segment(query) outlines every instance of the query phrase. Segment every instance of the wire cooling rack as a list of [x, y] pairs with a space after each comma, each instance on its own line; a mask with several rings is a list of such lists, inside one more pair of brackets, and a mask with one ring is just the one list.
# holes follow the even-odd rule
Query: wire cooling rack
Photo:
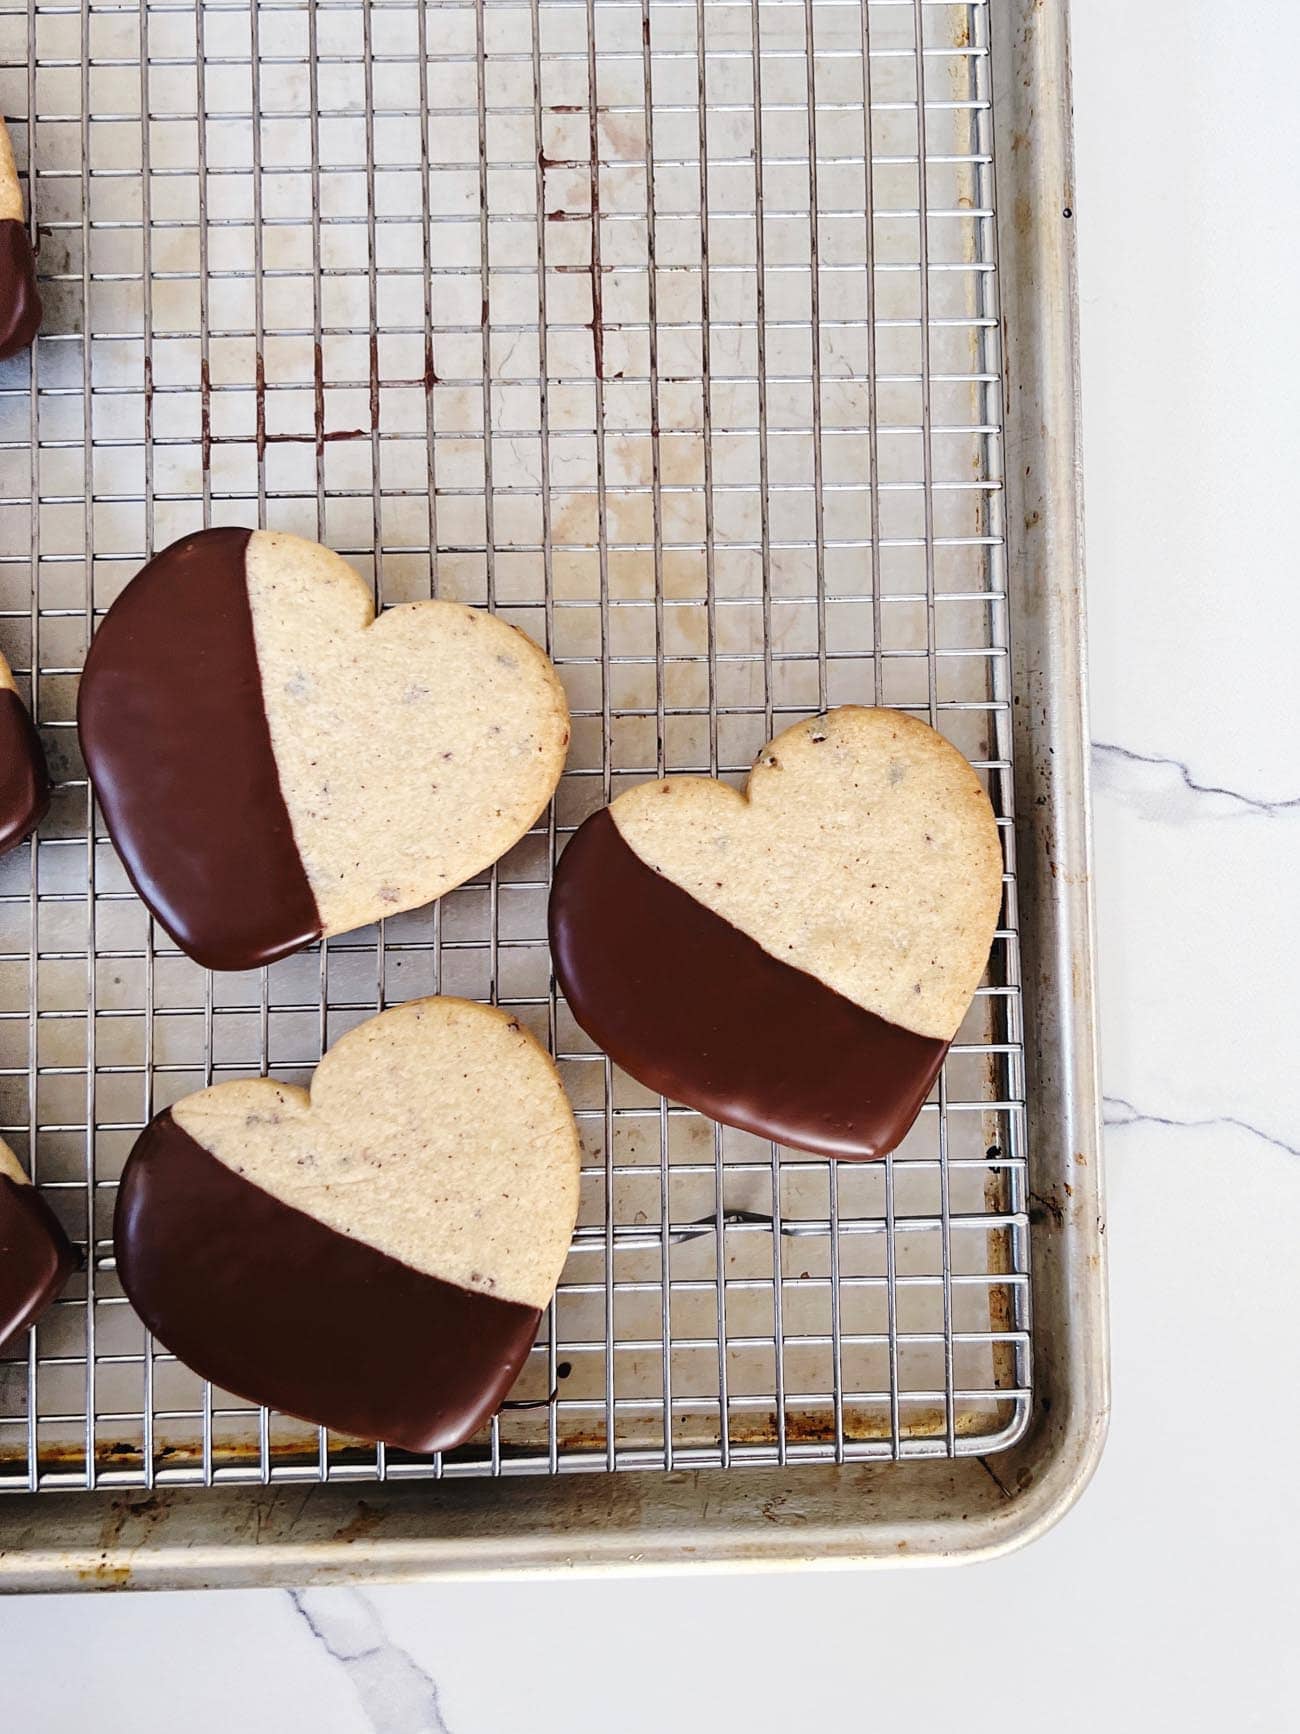
[[[0, 1367], [0, 1488], [499, 1474], [982, 1454], [1014, 1442], [1029, 1416], [1028, 1217], [1011, 792], [989, 29], [986, 5], [909, 0], [469, 0], [33, 4], [0, 10], [0, 95], [26, 181], [47, 315], [35, 352], [0, 367], [0, 641], [31, 695], [59, 789], [38, 840], [0, 863], [0, 1124], [88, 1259], [63, 1298]], [[574, 707], [573, 755], [551, 813], [492, 873], [424, 909], [244, 976], [205, 975], [152, 926], [94, 816], [73, 727], [76, 678], [94, 622], [140, 563], [185, 531], [228, 522], [291, 529], [330, 543], [372, 576], [381, 603], [440, 594], [494, 607], [550, 647]], [[514, 1008], [556, 1052], [583, 1132], [582, 1206], [572, 1254], [527, 1371], [491, 1429], [456, 1453], [423, 1459], [326, 1435], [211, 1389], [150, 1341], [119, 1290], [110, 1240], [115, 1183], [138, 1128], [163, 1105], [216, 1079], [260, 1071], [304, 1081], [326, 1044], [383, 1005], [442, 990]], [[900, 705], [936, 722], [986, 778], [1007, 852], [1006, 902], [989, 974], [916, 1128], [888, 1162], [840, 1166], [782, 1151], [652, 1097], [591, 1047], [556, 994], [544, 935], [554, 855], [584, 816], [630, 780], [681, 769], [740, 778], [767, 737], [797, 718], [844, 700]]]

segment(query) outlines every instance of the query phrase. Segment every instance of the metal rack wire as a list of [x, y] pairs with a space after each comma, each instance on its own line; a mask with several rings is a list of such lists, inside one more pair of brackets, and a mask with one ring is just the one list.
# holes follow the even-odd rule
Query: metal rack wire
[[[157, 1482], [498, 1475], [988, 1453], [1018, 1438], [1029, 1415], [1028, 1218], [1011, 782], [989, 29], [984, 0], [303, 0], [38, 3], [0, 9], [0, 95], [27, 183], [47, 317], [35, 351], [0, 368], [0, 641], [31, 694], [59, 787], [40, 839], [0, 864], [0, 1126], [88, 1256], [84, 1273], [0, 1372], [0, 1489], [143, 1486]], [[575, 713], [571, 763], [549, 817], [487, 876], [430, 907], [244, 977], [206, 976], [150, 923], [94, 817], [73, 728], [76, 676], [96, 618], [141, 562], [186, 530], [221, 522], [262, 523], [324, 539], [372, 575], [381, 603], [441, 594], [495, 607], [551, 648]], [[215, 1393], [147, 1339], [116, 1284], [110, 1232], [115, 1181], [138, 1128], [165, 1103], [216, 1078], [265, 1069], [301, 1081], [330, 1041], [384, 1004], [442, 990], [512, 1006], [557, 1053], [584, 1135], [583, 1201], [571, 1257], [537, 1349], [508, 1406], [479, 1441], [428, 1460], [335, 1438]], [[887, 1163], [839, 1166], [778, 1150], [651, 1097], [592, 1047], [555, 994], [545, 940], [546, 889], [555, 852], [584, 815], [632, 779], [683, 768], [739, 778], [771, 732], [845, 699], [913, 708], [950, 734], [986, 777], [1007, 849], [1006, 905], [988, 976], [916, 1129]]]

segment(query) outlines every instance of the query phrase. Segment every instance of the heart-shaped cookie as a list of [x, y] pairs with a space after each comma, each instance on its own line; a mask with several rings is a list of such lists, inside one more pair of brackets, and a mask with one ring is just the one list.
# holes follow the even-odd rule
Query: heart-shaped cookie
[[7, 1144], [0, 1140], [0, 1349], [37, 1320], [50, 1305], [77, 1264], [77, 1255], [49, 1206], [33, 1186]]
[[137, 890], [180, 947], [207, 968], [243, 969], [271, 962], [320, 936], [341, 933], [435, 899], [500, 858], [538, 819], [560, 776], [570, 735], [566, 698], [547, 656], [521, 632], [489, 613], [444, 600], [401, 605], [375, 617], [369, 588], [347, 563], [320, 545], [278, 533], [215, 528], [184, 538], [151, 561], [117, 598], [92, 640], [79, 692], [78, 723], [83, 750], [109, 830]]
[[16, 689], [10, 668], [4, 657], [0, 655], [0, 855], [17, 846], [36, 828], [49, 806], [50, 784], [42, 746], [31, 719]]
[[222, 1083], [179, 1101], [143, 1131], [123, 1171], [114, 1225], [118, 1275], [137, 1312], [164, 1345], [205, 1378], [248, 1399], [342, 1432], [422, 1451], [449, 1448], [469, 1437], [498, 1408], [528, 1355], [568, 1253], [578, 1202], [579, 1152], [575, 1122], [551, 1059], [519, 1022], [493, 1007], [437, 997], [409, 1003], [368, 1020], [337, 1042], [317, 1068], [310, 1093], [266, 1078]]
[[986, 966], [1001, 899], [1002, 858], [994, 815], [978, 778], [962, 755], [929, 726], [898, 712], [847, 706], [784, 731], [756, 760], [745, 795], [711, 779], [682, 776], [635, 786], [587, 820], [567, 845], [556, 870], [549, 913], [556, 973], [576, 1019], [615, 1060], [640, 1081], [721, 1121], [803, 1149], [838, 1157], [881, 1156], [902, 1141], [924, 1101]]

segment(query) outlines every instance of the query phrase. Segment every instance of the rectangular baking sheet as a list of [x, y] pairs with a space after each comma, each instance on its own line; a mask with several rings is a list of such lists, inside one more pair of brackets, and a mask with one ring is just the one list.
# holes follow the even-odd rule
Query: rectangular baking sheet
[[[19, 1359], [0, 1364], [0, 1577], [8, 1584], [236, 1582], [677, 1560], [906, 1558], [988, 1551], [1041, 1528], [1086, 1478], [1105, 1424], [1103, 1277], [1092, 1026], [1066, 42], [1059, 8], [914, 0], [640, 0], [286, 5], [0, 10], [0, 91], [29, 180], [47, 314], [37, 353], [0, 374], [0, 632], [33, 697], [60, 790], [39, 842], [0, 864], [0, 1120], [90, 1259]], [[550, 646], [575, 709], [574, 754], [550, 817], [487, 877], [425, 910], [247, 977], [205, 977], [148, 923], [92, 813], [72, 727], [76, 673], [95, 617], [149, 553], [203, 522], [259, 522], [323, 538], [373, 576], [381, 603], [440, 593], [494, 606]], [[210, 1390], [146, 1338], [117, 1287], [109, 1232], [116, 1174], [148, 1114], [208, 1080], [263, 1069], [302, 1079], [327, 1043], [382, 1005], [434, 990], [499, 1000], [527, 1019], [558, 1056], [584, 1132], [583, 1212], [556, 1303], [509, 1408], [469, 1447], [427, 1460], [327, 1436]], [[742, 774], [771, 732], [830, 703], [898, 704], [937, 723], [982, 769], [1006, 841], [1007, 904], [987, 979], [917, 1129], [886, 1164], [836, 1166], [772, 1148], [651, 1098], [591, 1048], [555, 994], [543, 935], [548, 871], [572, 826], [622, 785], [670, 769]]]

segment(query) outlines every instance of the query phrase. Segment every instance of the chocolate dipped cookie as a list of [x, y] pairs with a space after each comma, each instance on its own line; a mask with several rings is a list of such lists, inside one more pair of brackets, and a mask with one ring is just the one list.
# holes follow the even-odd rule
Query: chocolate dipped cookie
[[424, 1452], [452, 1447], [471, 1436], [498, 1408], [525, 1362], [568, 1253], [578, 1202], [579, 1147], [575, 1123], [552, 1061], [526, 1029], [497, 1008], [434, 997], [405, 1004], [366, 1021], [337, 1042], [317, 1067], [310, 1092], [265, 1078], [223, 1083], [183, 1099], [155, 1118], [140, 1136], [123, 1171], [114, 1226], [118, 1273], [135, 1310], [163, 1344], [202, 1376], [243, 1397], [340, 1432]]
[[158, 555], [124, 588], [94, 635], [79, 690], [78, 725], [84, 754], [110, 834], [141, 897], [184, 951], [207, 968], [237, 970], [268, 964], [320, 936], [341, 933], [432, 901], [497, 860], [536, 822], [559, 780], [569, 740], [568, 704], [548, 658], [526, 635], [490, 613], [441, 599], [393, 607], [376, 618], [370, 588], [347, 562], [320, 545], [286, 534], [231, 528], [195, 532]]
[[1001, 901], [1002, 853], [989, 799], [967, 760], [930, 726], [897, 711], [846, 706], [785, 730], [757, 757], [744, 794], [710, 778], [676, 776], [635, 786], [586, 820], [567, 844], [556, 868], [550, 907], [550, 936], [557, 977], [577, 1021], [619, 1065], [643, 1083], [724, 1123], [834, 1158], [874, 1158], [898, 1146], [919, 1113], [986, 966]]

